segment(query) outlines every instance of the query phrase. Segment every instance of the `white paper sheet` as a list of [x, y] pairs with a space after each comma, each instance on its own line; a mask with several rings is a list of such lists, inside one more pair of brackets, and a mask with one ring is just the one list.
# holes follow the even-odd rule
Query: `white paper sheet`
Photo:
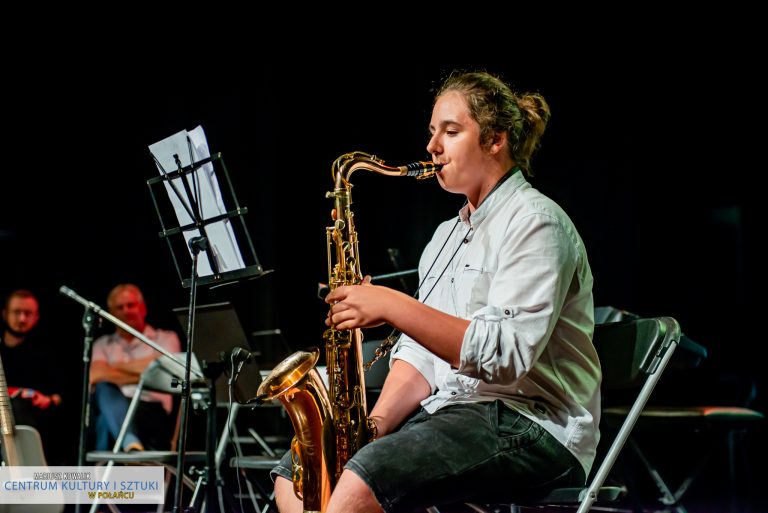
[[[210, 156], [203, 127], [199, 126], [191, 131], [183, 130], [148, 147], [157, 160], [160, 174], [169, 173], [178, 169], [177, 156], [183, 168], [193, 163], [190, 158], [190, 141], [192, 158], [196, 163]], [[185, 176], [189, 187], [202, 211], [202, 217], [204, 221], [225, 213], [226, 210], [213, 166], [210, 162]], [[220, 272], [237, 270], [245, 267], [229, 218], [218, 222], [203, 225]], [[175, 211], [180, 226], [188, 225], [194, 221], [169, 183], [165, 182], [165, 187]], [[205, 254], [201, 253], [198, 260], [198, 277], [213, 275], [213, 270]], [[176, 177], [172, 181], [181, 194], [185, 202], [189, 204], [181, 177]], [[183, 233], [191, 256], [193, 251], [189, 248], [189, 240], [200, 235], [198, 228]]]

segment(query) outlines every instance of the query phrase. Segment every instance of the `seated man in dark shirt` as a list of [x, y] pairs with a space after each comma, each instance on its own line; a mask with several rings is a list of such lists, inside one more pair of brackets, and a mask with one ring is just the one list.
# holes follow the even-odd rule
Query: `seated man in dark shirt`
[[10, 293], [5, 300], [2, 312], [3, 328], [0, 344], [0, 356], [11, 401], [15, 424], [34, 427], [40, 432], [47, 461], [50, 465], [64, 464], [60, 459], [62, 452], [58, 449], [65, 444], [53, 438], [61, 430], [56, 430], [56, 419], [60, 417], [59, 406], [62, 400], [58, 390], [56, 365], [53, 353], [47, 346], [37, 327], [39, 319], [39, 303], [35, 295], [29, 290], [17, 289]]

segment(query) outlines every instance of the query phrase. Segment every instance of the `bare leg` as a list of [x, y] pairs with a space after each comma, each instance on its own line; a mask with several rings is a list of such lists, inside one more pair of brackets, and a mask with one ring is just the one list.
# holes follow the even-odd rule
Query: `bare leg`
[[281, 513], [303, 513], [303, 502], [297, 498], [294, 492], [292, 481], [283, 477], [279, 476], [275, 480], [275, 497], [278, 508]]
[[344, 470], [334, 490], [329, 503], [328, 509], [328, 513], [379, 513], [383, 511], [378, 501], [371, 490], [361, 478], [354, 473], [348, 470]]

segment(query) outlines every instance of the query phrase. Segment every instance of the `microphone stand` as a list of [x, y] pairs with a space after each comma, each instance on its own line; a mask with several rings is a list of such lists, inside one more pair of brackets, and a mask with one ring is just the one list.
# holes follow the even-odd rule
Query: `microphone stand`
[[[85, 306], [85, 310], [83, 318], [83, 326], [85, 330], [83, 359], [84, 365], [81, 416], [81, 429], [79, 443], [78, 466], [84, 466], [86, 451], [85, 447], [90, 411], [90, 386], [89, 382], [90, 372], [91, 348], [94, 336], [96, 315], [103, 317], [124, 330], [170, 359], [178, 365], [185, 368], [185, 385], [189, 383], [191, 368], [191, 351], [187, 351], [187, 362], [180, 360], [173, 354], [135, 329], [101, 308], [96, 304], [84, 298], [66, 286], [61, 286], [59, 292]], [[200, 371], [194, 370], [196, 379], [204, 379], [204, 375]], [[76, 510], [79, 513], [80, 505], [78, 504]]]
[[[185, 362], [179, 359], [172, 353], [147, 337], [143, 334], [106, 311], [96, 304], [87, 300], [66, 286], [61, 286], [59, 290], [60, 293], [82, 304], [87, 308], [91, 309], [94, 313], [108, 320], [159, 352], [174, 362], [181, 367], [185, 367]], [[196, 379], [204, 379], [205, 377], [200, 371], [194, 370]]]
[[[86, 442], [87, 434], [90, 424], [90, 388], [89, 384], [90, 374], [91, 346], [94, 338], [96, 321], [95, 311], [90, 306], [86, 306], [83, 316], [82, 323], [84, 330], [83, 367], [83, 380], [81, 414], [81, 430], [79, 436], [78, 461], [78, 467], [85, 467], [85, 462]], [[75, 509], [76, 513], [80, 513], [82, 505], [78, 502]]]

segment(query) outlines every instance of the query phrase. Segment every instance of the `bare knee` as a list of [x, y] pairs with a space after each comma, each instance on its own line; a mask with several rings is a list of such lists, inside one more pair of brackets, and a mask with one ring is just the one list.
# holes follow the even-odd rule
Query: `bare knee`
[[293, 482], [290, 480], [280, 476], [275, 479], [275, 497], [278, 508], [281, 513], [303, 513], [303, 504], [301, 500], [297, 498], [294, 492]]
[[383, 511], [378, 501], [372, 491], [364, 481], [356, 474], [348, 470], [344, 470], [332, 494], [328, 508], [328, 513], [358, 513], [381, 512]]

